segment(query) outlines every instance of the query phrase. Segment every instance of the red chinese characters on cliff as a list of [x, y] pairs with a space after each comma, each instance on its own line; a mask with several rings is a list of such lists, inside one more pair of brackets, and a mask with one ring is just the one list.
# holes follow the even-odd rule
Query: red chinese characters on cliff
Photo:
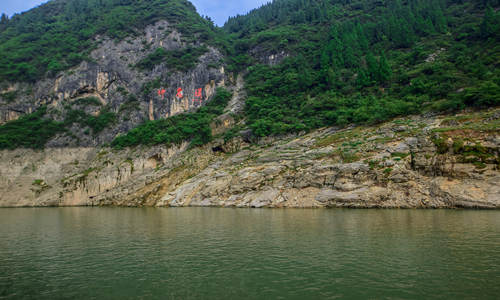
[[176, 95], [177, 99], [182, 99], [184, 96], [182, 88], [178, 88], [177, 90], [177, 94]]
[[159, 89], [158, 92], [158, 96], [161, 96], [162, 99], [164, 99], [164, 94], [165, 96], [166, 90], [164, 89]]
[[[197, 88], [199, 89], [195, 89], [193, 103], [197, 103], [201, 104], [202, 100], [203, 102], [202, 88]], [[176, 98], [179, 100], [183, 98], [184, 98], [184, 93], [182, 88], [179, 88], [177, 89]], [[158, 96], [162, 97], [162, 99], [164, 99], [166, 92], [166, 90], [162, 88], [157, 91]]]
[[195, 90], [195, 96], [193, 100], [193, 103], [197, 103], [201, 104], [202, 100], [202, 88], [200, 88]]

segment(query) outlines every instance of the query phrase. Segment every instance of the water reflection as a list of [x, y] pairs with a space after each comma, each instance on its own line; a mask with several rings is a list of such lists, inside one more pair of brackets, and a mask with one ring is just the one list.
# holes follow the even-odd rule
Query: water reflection
[[500, 292], [500, 212], [493, 211], [347, 210], [298, 210], [178, 208], [173, 209], [77, 208], [53, 209], [0, 209], [0, 298], [16, 298], [27, 296], [50, 299], [57, 298], [110, 298], [122, 299], [142, 297], [153, 298], [253, 298], [394, 298], [420, 299], [425, 298], [495, 298]]

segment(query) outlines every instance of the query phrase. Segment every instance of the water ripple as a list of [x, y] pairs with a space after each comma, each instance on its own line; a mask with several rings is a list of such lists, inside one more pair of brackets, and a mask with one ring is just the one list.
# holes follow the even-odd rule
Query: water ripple
[[61, 209], [0, 209], [0, 299], [34, 298], [111, 299], [251, 299], [274, 298], [278, 299], [343, 298], [397, 299], [447, 298], [495, 299], [500, 293], [500, 212], [480, 211], [352, 210], [262, 210], [194, 208], [184, 209], [150, 209], [65, 208]]

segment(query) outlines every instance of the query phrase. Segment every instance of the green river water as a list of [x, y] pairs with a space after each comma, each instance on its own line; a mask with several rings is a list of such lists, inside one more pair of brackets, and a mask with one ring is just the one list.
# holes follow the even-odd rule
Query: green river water
[[430, 210], [341, 210], [176, 208], [146, 209], [106, 208], [61, 208], [27, 209], [0, 209], [0, 299], [500, 299], [500, 211]]

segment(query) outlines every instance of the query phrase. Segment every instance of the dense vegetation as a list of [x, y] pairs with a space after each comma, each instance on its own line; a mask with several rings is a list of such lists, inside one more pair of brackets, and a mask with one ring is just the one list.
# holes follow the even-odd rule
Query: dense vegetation
[[[93, 37], [102, 33], [118, 40], [139, 34], [144, 27], [160, 19], [168, 19], [182, 34], [187, 46], [183, 50], [167, 51], [159, 47], [135, 66], [141, 70], [152, 70], [156, 64], [166, 64], [171, 70], [184, 71], [192, 69], [209, 44], [223, 50], [227, 58], [227, 70], [246, 73], [247, 98], [244, 118], [256, 136], [276, 135], [335, 125], [343, 126], [354, 123], [376, 123], [401, 115], [431, 111], [451, 111], [469, 107], [487, 107], [500, 105], [500, 0], [276, 0], [245, 15], [229, 19], [223, 29], [216, 28], [210, 20], [200, 17], [188, 0], [54, 0], [38, 8], [9, 19], [5, 16], [0, 17], [0, 81], [34, 81], [75, 65], [84, 60], [95, 46]], [[42, 147], [50, 138], [75, 126], [85, 127], [95, 135], [116, 122], [118, 117], [108, 108], [102, 107], [99, 116], [87, 115], [84, 106], [101, 106], [97, 99], [83, 99], [76, 107], [67, 107], [61, 122], [51, 121], [45, 108], [0, 127], [0, 149], [20, 147]], [[170, 144], [191, 140], [193, 146], [211, 141], [210, 123], [222, 112], [230, 96], [227, 91], [219, 90], [214, 100], [198, 111], [146, 123], [115, 139], [112, 144], [118, 148], [137, 145]], [[129, 95], [118, 111], [122, 112], [139, 107], [138, 95]], [[262, 58], [284, 52], [287, 57], [274, 67], [262, 63]], [[161, 77], [142, 86], [142, 94], [149, 95], [162, 85]], [[7, 92], [0, 95], [7, 102], [16, 100], [16, 92]]]
[[110, 111], [108, 107], [102, 107], [99, 114], [96, 116], [88, 114], [83, 111], [83, 107], [88, 106], [96, 106], [101, 107], [102, 105], [97, 98], [90, 97], [78, 99], [72, 106], [66, 106], [66, 112], [62, 121], [54, 121], [54, 115], [44, 106], [33, 113], [22, 116], [18, 120], [12, 121], [0, 126], [0, 149], [30, 148], [37, 149], [43, 148], [49, 140], [58, 134], [67, 134], [72, 137], [71, 130], [72, 126], [77, 125], [81, 128], [88, 128], [95, 135], [114, 124], [117, 120], [116, 114]]
[[144, 70], [152, 70], [155, 66], [160, 64], [165, 63], [168, 68], [172, 70], [181, 71], [187, 71], [195, 67], [198, 61], [198, 58], [207, 52], [208, 50], [206, 46], [196, 47], [189, 46], [182, 49], [168, 51], [163, 48], [158, 48], [152, 53], [142, 60], [136, 65], [139, 69]]
[[0, 126], [0, 149], [13, 149], [21, 147], [26, 148], [43, 148], [48, 140], [59, 133], [64, 132], [62, 124], [45, 117], [46, 111], [46, 107], [43, 107], [34, 113], [23, 116], [16, 120]]
[[[492, 6], [498, 9], [499, 1], [448, 1], [444, 0], [386, 1], [349, 1], [277, 0], [246, 15], [230, 19], [224, 27], [236, 41], [232, 69], [248, 68], [247, 85], [249, 97], [246, 108], [249, 125], [258, 136], [306, 130], [323, 126], [382, 121], [395, 116], [429, 110], [459, 109], [467, 106], [484, 107], [500, 104], [500, 22], [500, 13], [493, 11]], [[276, 67], [261, 65], [249, 54], [253, 48], [265, 53], [277, 53], [285, 50], [291, 56]]]
[[63, 125], [68, 128], [74, 124], [78, 124], [84, 127], [87, 127], [91, 129], [93, 134], [95, 135], [99, 133], [106, 128], [115, 123], [117, 119], [116, 114], [110, 111], [109, 108], [105, 108], [100, 111], [99, 115], [95, 116], [87, 114], [83, 111], [79, 109], [69, 109], [67, 113]]
[[212, 22], [199, 16], [196, 12], [195, 8], [188, 0], [149, 0], [145, 1], [135, 0], [53, 0], [46, 4], [10, 19], [4, 16], [0, 20], [0, 81], [34, 81], [46, 75], [53, 75], [60, 71], [76, 65], [86, 58], [95, 45], [93, 37], [99, 34], [103, 34], [119, 40], [131, 36], [139, 34], [144, 27], [161, 19], [165, 19], [174, 24], [185, 36], [200, 42], [213, 43], [223, 43]]
[[196, 146], [204, 144], [212, 140], [210, 124], [216, 116], [222, 114], [231, 97], [231, 93], [222, 88], [218, 88], [216, 94], [212, 100], [195, 112], [181, 114], [165, 119], [149, 121], [141, 125], [124, 135], [118, 137], [112, 142], [112, 146], [116, 148], [120, 148], [139, 145], [174, 144], [178, 144], [187, 140], [191, 140], [191, 146]]

